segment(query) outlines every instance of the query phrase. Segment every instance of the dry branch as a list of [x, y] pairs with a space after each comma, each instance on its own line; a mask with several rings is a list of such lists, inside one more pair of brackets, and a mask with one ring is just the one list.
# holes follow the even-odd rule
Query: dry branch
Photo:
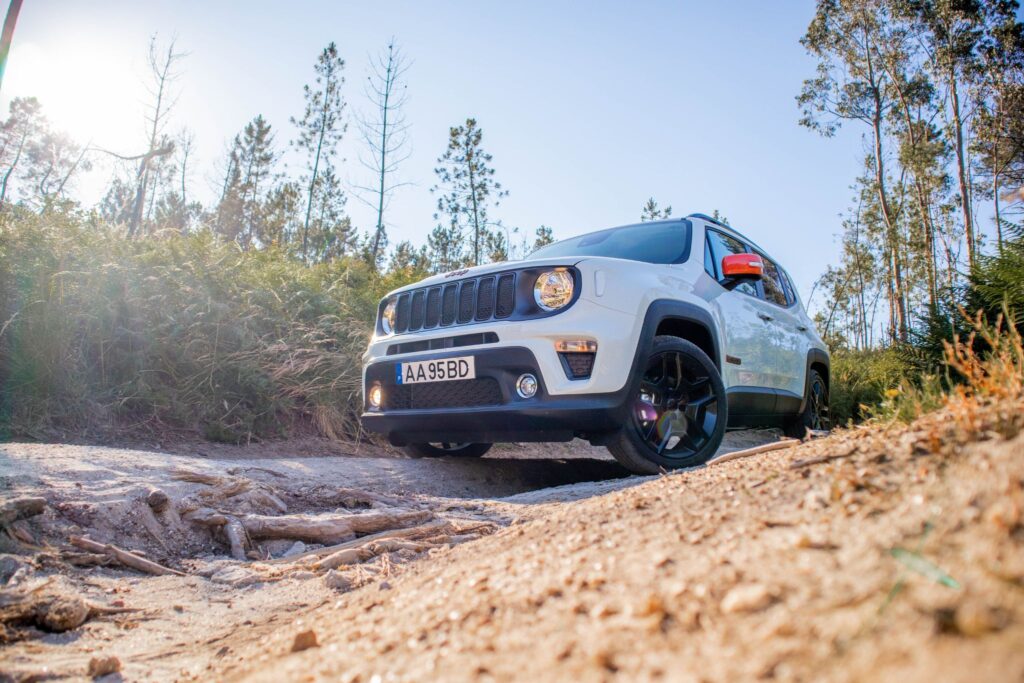
[[448, 521], [440, 521], [418, 526], [385, 531], [337, 544], [285, 558], [279, 558], [268, 562], [267, 564], [278, 564], [293, 563], [309, 557], [323, 557], [345, 549], [358, 547], [381, 539], [408, 538], [414, 538], [440, 534], [452, 528]]
[[741, 450], [730, 452], [712, 460], [710, 464], [718, 464], [732, 460], [778, 450], [787, 449], [799, 445], [801, 442], [797, 439], [784, 439], [779, 441]]
[[71, 536], [69, 540], [72, 545], [87, 551], [106, 554], [124, 565], [152, 575], [172, 575], [185, 576], [185, 573], [164, 566], [113, 545], [100, 543], [85, 537]]

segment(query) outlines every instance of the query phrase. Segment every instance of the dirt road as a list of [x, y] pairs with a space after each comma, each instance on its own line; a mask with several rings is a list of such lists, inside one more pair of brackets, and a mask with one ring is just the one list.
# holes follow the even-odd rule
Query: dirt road
[[[125, 680], [213, 679], [390, 681], [395, 680], [819, 680], [904, 679], [1017, 680], [1024, 675], [1024, 527], [1024, 436], [946, 447], [939, 418], [922, 426], [842, 433], [821, 441], [665, 476], [631, 477], [599, 451], [580, 446], [503, 449], [482, 460], [410, 460], [376, 451], [321, 457], [292, 457], [278, 449], [217, 449], [204, 455], [29, 444], [0, 445], [0, 489], [5, 497], [43, 495], [49, 505], [44, 513], [18, 524], [39, 549], [9, 538], [1, 567], [8, 591], [60, 591], [116, 613], [98, 613], [77, 629], [53, 634], [23, 623], [6, 626], [0, 652], [0, 678], [84, 677], [93, 658], [114, 656]], [[224, 530], [188, 521], [202, 503], [242, 518], [281, 505], [274, 515], [361, 518], [401, 509], [412, 529], [445, 527], [445, 534], [363, 545], [363, 555], [326, 569], [330, 557], [319, 543], [252, 539], [249, 560], [231, 560]], [[146, 576], [117, 565], [82, 567], [83, 557], [67, 552], [67, 537], [85, 533], [188, 575]], [[183, 511], [178, 525], [166, 510], [152, 520], [147, 498], [156, 487]], [[765, 433], [731, 435], [730, 449], [776, 438]]]

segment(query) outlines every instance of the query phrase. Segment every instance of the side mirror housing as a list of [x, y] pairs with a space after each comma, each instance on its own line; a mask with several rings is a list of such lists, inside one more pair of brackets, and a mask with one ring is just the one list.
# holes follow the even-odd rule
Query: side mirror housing
[[733, 289], [742, 281], [756, 281], [762, 279], [764, 274], [764, 261], [758, 254], [744, 253], [742, 254], [734, 254], [723, 257], [721, 267], [723, 278], [722, 285], [727, 289]]

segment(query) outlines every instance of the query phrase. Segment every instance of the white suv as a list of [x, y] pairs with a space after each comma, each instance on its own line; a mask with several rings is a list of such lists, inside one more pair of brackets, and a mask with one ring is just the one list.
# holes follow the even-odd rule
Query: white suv
[[728, 226], [700, 213], [686, 217], [603, 230], [544, 246], [522, 262], [496, 263], [438, 275], [388, 294], [380, 303], [375, 334], [364, 357], [364, 426], [415, 456], [483, 455], [494, 442], [566, 441], [578, 436], [604, 446], [626, 467], [641, 474], [704, 463], [716, 453], [727, 427], [780, 426], [796, 436], [828, 427], [829, 357], [787, 274], [752, 242]]

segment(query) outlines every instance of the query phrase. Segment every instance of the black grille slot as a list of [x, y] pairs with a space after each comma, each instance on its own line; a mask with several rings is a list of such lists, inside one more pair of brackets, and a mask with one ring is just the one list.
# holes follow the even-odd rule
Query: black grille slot
[[470, 380], [458, 380], [391, 386], [385, 393], [385, 410], [404, 410], [442, 408], [452, 408], [500, 405], [503, 401], [500, 387], [494, 378], [487, 377]]
[[477, 297], [476, 320], [486, 320], [491, 318], [494, 313], [494, 289], [495, 279], [490, 277], [479, 279]]
[[438, 286], [429, 290], [427, 296], [424, 328], [432, 328], [438, 325], [440, 317], [440, 306], [441, 290]]
[[591, 352], [568, 352], [559, 354], [563, 359], [566, 372], [570, 379], [580, 379], [589, 377], [591, 374], [596, 354]]
[[400, 333], [407, 331], [409, 324], [409, 315], [410, 311], [409, 306], [411, 296], [407, 293], [399, 296], [396, 314], [396, 332]]
[[505, 274], [498, 279], [497, 300], [495, 310], [495, 317], [500, 318], [504, 318], [508, 317], [514, 312], [515, 304], [515, 274]]
[[454, 284], [449, 284], [444, 287], [442, 298], [442, 303], [441, 326], [447, 326], [455, 322], [456, 314], [456, 309], [457, 293], [458, 287]]
[[420, 290], [413, 293], [411, 303], [409, 330], [412, 331], [418, 330], [423, 326], [424, 312], [424, 291]]
[[474, 311], [474, 299], [475, 281], [467, 281], [462, 283], [459, 295], [458, 323], [465, 323], [472, 320]]

